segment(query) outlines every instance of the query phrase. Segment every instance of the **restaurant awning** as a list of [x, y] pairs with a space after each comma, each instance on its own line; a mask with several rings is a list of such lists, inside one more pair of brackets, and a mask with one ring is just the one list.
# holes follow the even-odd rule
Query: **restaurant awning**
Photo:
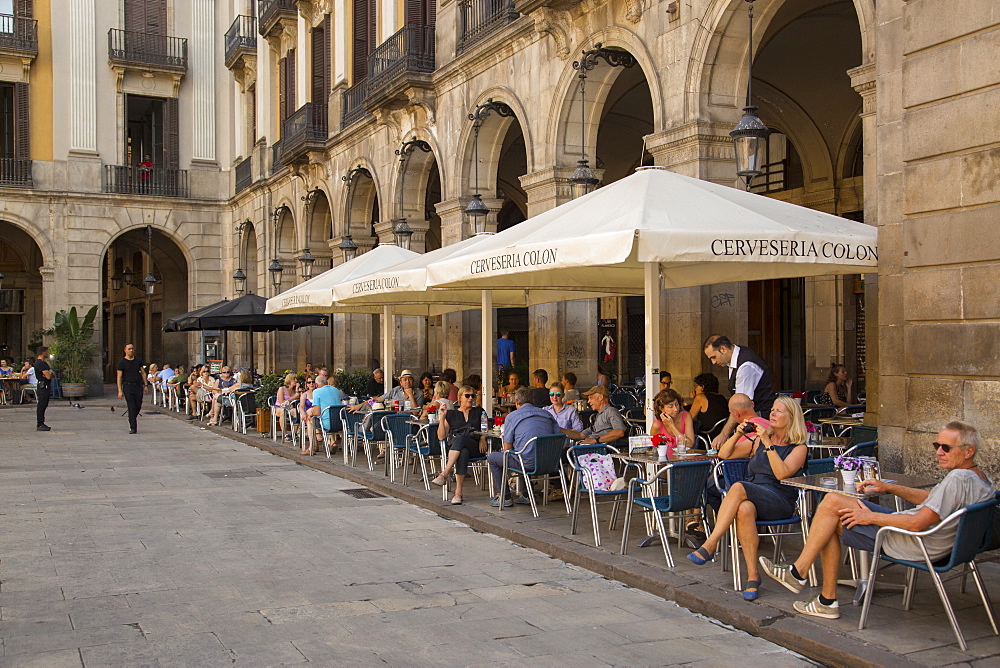
[[265, 315], [265, 298], [252, 294], [248, 294], [233, 300], [224, 300], [169, 319], [162, 326], [163, 332], [179, 332], [209, 330], [242, 331], [265, 332], [278, 330], [289, 331], [306, 326], [327, 326], [329, 318], [324, 315], [293, 314], [289, 315]]

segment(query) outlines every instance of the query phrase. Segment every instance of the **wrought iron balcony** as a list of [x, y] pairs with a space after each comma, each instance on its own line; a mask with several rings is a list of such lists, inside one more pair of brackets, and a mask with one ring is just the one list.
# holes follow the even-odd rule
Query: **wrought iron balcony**
[[271, 175], [275, 174], [280, 171], [286, 166], [282, 160], [282, 140], [277, 140], [272, 146], [272, 154]]
[[434, 27], [420, 24], [407, 24], [375, 49], [367, 58], [367, 89], [364, 101], [365, 108], [372, 109], [386, 105], [390, 105], [408, 89], [415, 87], [432, 89], [431, 76], [435, 68], [435, 34]]
[[235, 191], [237, 194], [249, 187], [253, 183], [252, 172], [252, 155], [237, 164], [235, 171]]
[[104, 174], [103, 192], [108, 193], [176, 197], [189, 197], [187, 170], [159, 168], [143, 168], [138, 166], [124, 165], [105, 165]]
[[28, 187], [32, 187], [32, 159], [6, 158], [0, 158], [0, 186]]
[[256, 17], [241, 15], [236, 17], [225, 36], [225, 60], [227, 68], [231, 69], [241, 56], [256, 53], [257, 38], [256, 29], [257, 22]]
[[345, 129], [365, 116], [367, 113], [363, 103], [367, 93], [367, 79], [364, 79], [353, 86], [343, 91], [341, 129]]
[[23, 17], [17, 17], [0, 13], [0, 53], [15, 55], [37, 55], [37, 20]]
[[310, 151], [324, 151], [328, 133], [328, 104], [312, 103], [305, 104], [285, 120], [282, 126], [282, 141], [281, 159], [284, 164], [290, 164], [304, 160]]
[[456, 49], [458, 53], [462, 53], [489, 35], [516, 20], [519, 15], [514, 6], [514, 0], [461, 0], [459, 4], [460, 24], [459, 38]]
[[187, 39], [111, 28], [108, 33], [109, 51], [109, 60], [114, 64], [173, 72], [186, 72], [188, 66]]
[[297, 21], [298, 12], [294, 0], [259, 0], [258, 7], [259, 24], [258, 26], [260, 35], [267, 37], [283, 18], [294, 22]]

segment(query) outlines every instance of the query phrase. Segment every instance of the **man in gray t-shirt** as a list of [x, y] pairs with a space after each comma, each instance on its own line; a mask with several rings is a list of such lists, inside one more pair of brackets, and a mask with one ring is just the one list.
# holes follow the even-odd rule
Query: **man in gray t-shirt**
[[[981, 439], [974, 426], [953, 420], [940, 431], [933, 446], [939, 467], [947, 472], [945, 478], [930, 490], [909, 488], [879, 480], [870, 479], [860, 483], [861, 491], [877, 494], [892, 494], [914, 505], [911, 509], [897, 512], [870, 502], [834, 493], [828, 494], [818, 508], [811, 525], [808, 538], [802, 552], [792, 565], [776, 565], [764, 557], [759, 557], [764, 572], [795, 593], [801, 592], [806, 582], [804, 575], [817, 558], [821, 558], [823, 575], [821, 594], [808, 601], [797, 601], [792, 605], [799, 613], [831, 619], [839, 618], [836, 590], [842, 543], [846, 546], [868, 551], [873, 550], [877, 531], [880, 527], [891, 526], [912, 531], [923, 531], [931, 528], [962, 507], [988, 500], [994, 496], [993, 483], [975, 463], [975, 455]], [[883, 543], [886, 554], [898, 558], [923, 561], [923, 555], [915, 538], [891, 532]], [[950, 554], [957, 530], [957, 523], [952, 523], [924, 542], [930, 556], [934, 561]]]
[[597, 412], [591, 427], [580, 431], [572, 429], [562, 429], [563, 433], [572, 440], [578, 441], [582, 444], [611, 443], [625, 436], [627, 425], [618, 410], [609, 404], [610, 392], [605, 386], [594, 386], [581, 396], [586, 397], [591, 408]]

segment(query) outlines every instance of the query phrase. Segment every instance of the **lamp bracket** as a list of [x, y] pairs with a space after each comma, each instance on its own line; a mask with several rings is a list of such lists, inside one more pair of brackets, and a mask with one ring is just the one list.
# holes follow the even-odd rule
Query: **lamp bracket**
[[370, 171], [366, 168], [361, 166], [352, 168], [341, 180], [349, 184], [358, 176], [366, 176], [372, 179]]
[[501, 117], [515, 117], [516, 115], [513, 109], [508, 105], [504, 103], [495, 101], [490, 97], [486, 103], [477, 106], [474, 112], [468, 115], [468, 120], [474, 121], [474, 127], [478, 128], [488, 117], [492, 111]]
[[432, 150], [431, 146], [426, 141], [418, 139], [412, 139], [402, 143], [400, 148], [395, 150], [395, 155], [400, 156], [400, 160], [404, 161], [416, 148], [426, 153], [430, 153]]
[[572, 67], [580, 72], [579, 77], [585, 79], [586, 73], [594, 69], [598, 64], [598, 60], [603, 60], [607, 65], [614, 67], [633, 68], [637, 63], [635, 57], [628, 52], [621, 49], [604, 47], [601, 43], [596, 43], [595, 48], [582, 51], [581, 59], [573, 62]]
[[318, 199], [319, 195], [323, 193], [322, 189], [318, 188], [313, 188], [315, 189], [308, 190], [305, 195], [301, 196], [300, 200], [306, 203], [307, 207], [311, 205]]

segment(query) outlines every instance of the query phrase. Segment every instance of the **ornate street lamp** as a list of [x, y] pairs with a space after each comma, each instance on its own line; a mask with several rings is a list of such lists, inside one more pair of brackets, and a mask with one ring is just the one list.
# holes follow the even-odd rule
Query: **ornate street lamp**
[[155, 287], [158, 282], [153, 273], [152, 236], [152, 227], [147, 225], [147, 235], [148, 249], [149, 267], [147, 275], [143, 280], [144, 290], [147, 296], [152, 296], [155, 291]]
[[474, 187], [477, 192], [472, 195], [472, 199], [465, 209], [465, 213], [472, 219], [475, 235], [484, 234], [486, 230], [486, 216], [491, 212], [483, 201], [479, 189], [478, 166], [479, 166], [478, 149], [479, 132], [482, 124], [488, 117], [491, 112], [495, 112], [499, 117], [514, 117], [515, 113], [509, 105], [501, 102], [496, 102], [491, 98], [485, 103], [477, 106], [474, 112], [468, 115], [468, 120], [473, 121], [474, 143]]
[[122, 289], [123, 284], [123, 280], [122, 275], [117, 272], [110, 277], [112, 290], [116, 293]]
[[611, 67], [622, 67], [627, 69], [635, 66], [637, 61], [630, 53], [622, 50], [605, 48], [601, 43], [596, 43], [594, 49], [583, 51], [580, 60], [573, 63], [573, 68], [579, 72], [578, 77], [580, 81], [581, 113], [581, 156], [569, 180], [572, 186], [575, 198], [591, 192], [600, 182], [589, 166], [589, 162], [586, 156], [586, 108], [585, 85], [587, 73], [596, 67], [600, 58]]
[[282, 216], [287, 213], [291, 213], [290, 207], [283, 204], [273, 210], [271, 215], [272, 219], [274, 234], [273, 233], [274, 253], [273, 258], [268, 268], [271, 275], [272, 285], [276, 293], [280, 291], [281, 281], [281, 277], [283, 269], [279, 260], [277, 257], [279, 245], [278, 234], [278, 227]]
[[246, 250], [243, 244], [243, 236], [247, 229], [253, 225], [252, 220], [246, 219], [238, 224], [236, 230], [238, 234], [238, 259], [240, 263], [233, 275], [234, 287], [235, 292], [238, 296], [242, 296], [246, 290], [247, 276], [243, 268], [247, 263], [247, 259], [245, 255]]
[[411, 239], [413, 231], [408, 224], [405, 218], [400, 218], [393, 221], [393, 234], [396, 246], [406, 250], [410, 250]]
[[133, 277], [134, 275], [132, 270], [130, 267], [126, 267], [123, 272], [123, 278], [125, 285], [130, 286], [133, 284]]
[[344, 263], [349, 262], [355, 259], [358, 251], [358, 247], [352, 238], [350, 234], [344, 236], [339, 248], [343, 255]]
[[312, 275], [313, 266], [316, 260], [308, 248], [305, 248], [302, 253], [297, 259], [300, 263], [302, 267], [302, 273], [303, 279], [307, 281], [311, 279]]
[[745, 0], [748, 4], [749, 36], [749, 54], [748, 65], [747, 98], [742, 117], [730, 134], [733, 139], [738, 177], [743, 179], [749, 192], [752, 179], [763, 174], [762, 167], [765, 159], [766, 141], [770, 131], [756, 114], [757, 108], [752, 103], [753, 28], [753, 0]]

